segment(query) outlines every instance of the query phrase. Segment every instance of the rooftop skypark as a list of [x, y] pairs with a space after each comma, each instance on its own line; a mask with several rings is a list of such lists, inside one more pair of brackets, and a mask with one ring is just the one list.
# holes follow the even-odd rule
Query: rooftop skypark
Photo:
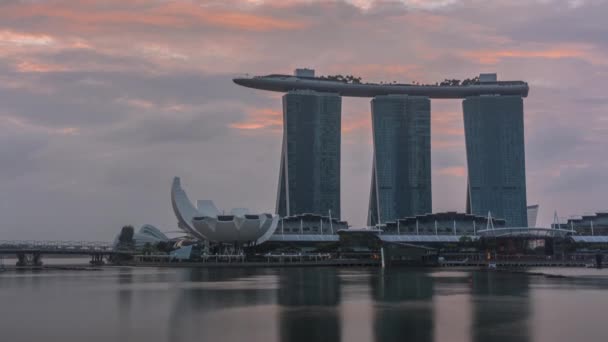
[[529, 90], [528, 84], [523, 81], [498, 81], [496, 74], [480, 74], [479, 76], [462, 80], [456, 79], [449, 79], [433, 84], [422, 84], [416, 81], [409, 83], [399, 83], [395, 81], [378, 83], [364, 82], [361, 77], [350, 75], [340, 75], [314, 76], [314, 70], [306, 69], [297, 69], [294, 75], [274, 74], [260, 76], [237, 78], [233, 80], [236, 84], [247, 87], [264, 90], [282, 92], [286, 92], [294, 90], [311, 90], [321, 92], [337, 93], [342, 96], [363, 97], [373, 97], [382, 95], [401, 94], [416, 96], [426, 96], [430, 98], [463, 98], [482, 95], [507, 95], [527, 97]]
[[511, 84], [518, 85], [528, 84], [522, 81], [480, 81], [480, 77], [476, 76], [471, 78], [467, 78], [463, 80], [455, 79], [444, 79], [443, 81], [430, 84], [413, 81], [409, 83], [399, 83], [395, 81], [385, 82], [386, 81], [374, 82], [363, 82], [363, 78], [351, 75], [323, 75], [315, 77], [280, 74], [268, 74], [270, 75], [256, 76], [252, 78], [259, 79], [269, 79], [276, 78], [280, 79], [289, 78], [293, 78], [309, 80], [325, 81], [338, 82], [346, 84], [365, 85], [395, 85], [418, 86], [438, 86], [447, 87], [462, 86], [499, 84], [497, 85], [507, 85]]

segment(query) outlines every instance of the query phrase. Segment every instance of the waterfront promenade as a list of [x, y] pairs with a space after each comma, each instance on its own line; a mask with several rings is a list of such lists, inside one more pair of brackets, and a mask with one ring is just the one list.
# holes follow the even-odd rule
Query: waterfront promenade
[[[184, 260], [174, 259], [167, 255], [134, 255], [133, 259], [115, 262], [95, 256], [91, 260], [86, 259], [86, 254], [81, 254], [81, 258], [71, 260], [65, 258], [59, 263], [44, 264], [22, 263], [19, 258], [13, 259], [6, 259], [4, 255], [0, 257], [0, 271], [9, 271], [28, 270], [32, 271], [55, 270], [98, 270], [102, 267], [124, 266], [137, 267], [188, 268], [271, 268], [294, 267], [336, 267], [341, 268], [364, 267], [382, 267], [381, 259], [377, 256], [349, 258], [335, 256], [327, 253], [317, 254], [265, 255], [246, 260], [244, 255], [208, 255], [199, 260]], [[572, 255], [562, 258], [558, 257], [536, 256], [497, 255], [489, 259], [485, 258], [483, 254], [467, 254], [444, 254], [437, 259], [424, 262], [418, 260], [404, 259], [386, 260], [385, 267], [393, 267], [478, 268], [483, 269], [491, 267], [504, 268], [560, 267], [576, 268], [596, 267], [595, 255], [585, 254]], [[608, 266], [604, 262], [602, 266]]]
[[[259, 268], [271, 267], [382, 267], [381, 259], [375, 258], [340, 258], [326, 254], [294, 255], [267, 255], [263, 258], [258, 258], [254, 261], [246, 261], [244, 256], [207, 256], [199, 261], [186, 261], [172, 260], [164, 255], [135, 256], [135, 260], [124, 265], [148, 267], [185, 267], [202, 268], [235, 267]], [[510, 268], [550, 267], [586, 267], [595, 266], [595, 256], [588, 254], [574, 254], [563, 258], [559, 257], [537, 256], [497, 255], [489, 260], [482, 254], [473, 253], [459, 254], [446, 254], [435, 261], [424, 263], [417, 262], [410, 260], [391, 260], [386, 262], [386, 267], [419, 266], [446, 268], [458, 267], [479, 268], [487, 268], [491, 266]]]

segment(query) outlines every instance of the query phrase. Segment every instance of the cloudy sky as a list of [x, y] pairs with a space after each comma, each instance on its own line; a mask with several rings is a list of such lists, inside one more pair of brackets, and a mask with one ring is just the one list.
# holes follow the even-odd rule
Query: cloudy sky
[[[484, 72], [498, 72], [501, 79], [529, 81], [531, 93], [525, 101], [528, 202], [541, 204], [540, 222], [550, 224], [555, 209], [561, 217], [608, 208], [608, 127], [606, 87], [608, 83], [608, 27], [605, 23], [608, 0], [405, 0], [401, 1], [227, 0], [216, 1], [120, 0], [0, 0], [0, 239], [69, 239], [110, 240], [123, 224], [153, 224], [167, 231], [176, 229], [169, 194], [172, 177], [178, 175], [192, 199], [214, 199], [220, 208], [245, 207], [274, 212], [281, 139], [280, 94], [238, 87], [230, 79], [242, 73], [290, 73], [295, 67], [311, 67], [321, 74], [356, 74], [368, 81], [433, 82], [451, 78], [463, 79]], [[432, 105], [433, 210], [464, 210], [466, 173], [461, 101], [435, 100]], [[367, 208], [372, 153], [369, 100], [345, 98], [343, 102], [342, 216], [355, 226], [364, 225]]]

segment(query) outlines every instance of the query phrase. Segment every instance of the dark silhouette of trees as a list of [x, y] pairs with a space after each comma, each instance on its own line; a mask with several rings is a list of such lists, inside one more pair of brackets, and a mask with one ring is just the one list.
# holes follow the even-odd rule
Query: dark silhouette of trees
[[320, 79], [322, 79], [341, 82], [345, 83], [360, 84], [362, 80], [362, 78], [360, 77], [356, 77], [352, 75], [345, 75], [347, 76], [339, 75], [328, 75], [326, 76], [321, 76]]
[[459, 86], [461, 81], [457, 79], [446, 79], [440, 83], [440, 86]]
[[154, 249], [151, 243], [147, 242], [146, 242], [143, 247], [142, 250], [142, 254], [145, 255], [149, 255], [153, 254], [154, 250]]
[[[412, 81], [410, 84], [418, 86], [428, 86], [432, 85], [439, 86], [462, 86], [475, 85], [480, 83], [479, 77], [478, 76], [471, 78], [467, 78], [463, 80], [455, 79], [445, 79], [441, 82], [437, 82], [433, 84], [424, 84], [417, 81]], [[350, 84], [362, 84], [362, 78], [351, 75], [329, 75], [325, 76], [320, 76], [319, 79], [340, 82]], [[396, 81], [384, 82], [381, 81], [379, 84], [399, 84]]]
[[132, 248], [135, 246], [135, 242], [133, 238], [134, 236], [134, 230], [133, 226], [129, 225], [122, 227], [118, 240], [119, 247], [126, 248]]
[[475, 77], [470, 79], [468, 78], [462, 81], [461, 84], [462, 85], [464, 86], [469, 85], [479, 84], [479, 80], [480, 81], [478, 76]]
[[446, 79], [438, 84], [441, 86], [465, 86], [470, 85], [479, 84], [479, 76], [468, 79], [470, 78], [468, 78], [462, 81], [457, 79]]
[[172, 252], [173, 250], [173, 245], [171, 242], [167, 241], [159, 241], [156, 245], [156, 249], [161, 252], [168, 253]]

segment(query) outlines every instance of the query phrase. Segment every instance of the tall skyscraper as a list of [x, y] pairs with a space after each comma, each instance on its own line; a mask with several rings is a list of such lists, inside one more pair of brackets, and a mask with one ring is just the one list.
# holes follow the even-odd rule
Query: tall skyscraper
[[330, 93], [322, 93], [304, 90], [287, 92], [283, 97], [283, 128], [284, 128], [279, 182], [277, 200], [277, 215], [286, 216], [309, 213], [327, 216], [330, 210], [333, 218], [340, 218], [340, 167], [341, 133], [341, 96]]
[[400, 218], [432, 212], [431, 165], [431, 148], [430, 135], [431, 131], [430, 112], [430, 101], [428, 97], [400, 95], [375, 96], [371, 103], [374, 151], [368, 222], [371, 225], [393, 221]]
[[515, 227], [527, 227], [527, 216], [524, 139], [523, 100], [520, 96], [475, 96], [466, 98], [463, 102], [463, 107], [468, 173], [467, 212], [479, 215], [488, 215], [489, 211], [493, 217], [506, 219], [506, 226]]

